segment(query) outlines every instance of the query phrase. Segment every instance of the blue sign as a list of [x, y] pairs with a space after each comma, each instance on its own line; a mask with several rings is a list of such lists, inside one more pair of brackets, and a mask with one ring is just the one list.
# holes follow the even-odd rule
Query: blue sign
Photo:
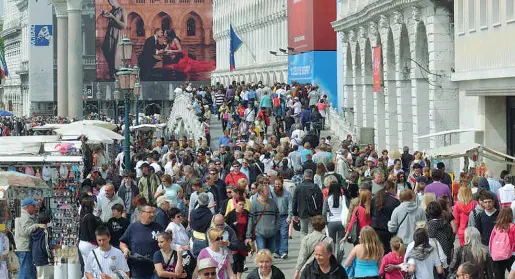
[[338, 107], [337, 88], [337, 55], [336, 51], [313, 51], [288, 56], [288, 80], [290, 83], [294, 81], [302, 84], [309, 83], [318, 86], [320, 92], [327, 95], [329, 100], [333, 107]]
[[31, 25], [30, 35], [31, 37], [31, 44], [35, 46], [49, 46], [52, 40], [53, 31], [52, 29], [52, 25]]

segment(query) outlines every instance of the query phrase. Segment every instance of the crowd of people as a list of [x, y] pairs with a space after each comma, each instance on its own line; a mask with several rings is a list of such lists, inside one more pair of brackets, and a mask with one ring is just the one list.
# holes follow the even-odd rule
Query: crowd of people
[[[202, 122], [208, 122], [213, 114], [222, 122], [224, 133], [213, 146], [206, 128], [206, 136], [195, 140], [184, 135], [137, 142], [131, 148], [132, 166], [124, 166], [123, 152], [117, 156], [114, 164], [105, 169], [93, 166], [87, 169], [81, 191], [79, 247], [85, 278], [114, 278], [120, 273], [130, 274], [131, 278], [195, 278], [240, 279], [247, 270], [247, 262], [254, 260], [257, 268], [249, 272], [247, 278], [285, 278], [284, 273], [272, 263], [286, 259], [290, 256], [289, 242], [298, 230], [302, 238], [295, 268], [295, 278], [418, 278], [504, 278], [507, 270], [511, 279], [515, 278], [514, 178], [503, 171], [501, 179], [495, 179], [491, 171], [461, 184], [456, 196], [452, 191], [452, 180], [442, 163], [433, 165], [418, 151], [411, 153], [409, 148], [376, 151], [373, 145], [361, 146], [349, 136], [341, 142], [321, 134], [327, 113], [327, 98], [316, 86], [295, 84], [277, 84], [273, 85], [234, 83], [226, 88], [221, 84], [191, 90], [192, 104]], [[16, 230], [16, 242], [25, 243], [31, 232], [44, 225], [35, 225], [30, 215], [34, 213], [32, 200], [24, 201], [23, 235]], [[347, 252], [343, 245], [348, 242], [355, 246]], [[182, 85], [176, 92], [187, 88]]]

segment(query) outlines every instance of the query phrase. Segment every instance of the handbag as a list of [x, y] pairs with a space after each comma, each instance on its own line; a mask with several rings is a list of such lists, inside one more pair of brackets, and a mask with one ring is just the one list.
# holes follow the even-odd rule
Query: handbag
[[7, 270], [10, 271], [16, 271], [20, 269], [20, 265], [17, 256], [13, 250], [10, 250], [8, 254], [7, 255], [6, 261], [7, 265]]
[[349, 234], [346, 241], [352, 244], [357, 244], [359, 240], [359, 222], [358, 218], [359, 214], [359, 207], [356, 207], [355, 212], [355, 217], [356, 215], [355, 221], [352, 226]]
[[341, 213], [341, 222], [344, 228], [347, 226], [347, 216], [349, 212], [349, 210], [347, 206], [346, 197], [344, 196], [342, 196], [342, 201], [340, 204], [342, 208]]
[[350, 267], [344, 266], [344, 268], [349, 278], [354, 277], [355, 277], [356, 260], [355, 258], [351, 266]]

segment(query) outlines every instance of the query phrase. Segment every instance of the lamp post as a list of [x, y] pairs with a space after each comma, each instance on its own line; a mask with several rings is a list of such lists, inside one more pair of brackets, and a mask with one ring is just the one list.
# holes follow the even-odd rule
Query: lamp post
[[120, 44], [122, 51], [122, 60], [127, 67], [122, 68], [115, 74], [118, 78], [119, 89], [124, 93], [125, 107], [125, 120], [124, 139], [124, 143], [123, 147], [124, 151], [125, 171], [131, 169], [130, 150], [130, 124], [129, 120], [130, 106], [130, 101], [134, 91], [136, 80], [139, 79], [139, 69], [137, 72], [132, 69], [128, 68], [128, 64], [131, 60], [132, 56], [133, 43], [125, 36]]
[[136, 114], [136, 126], [140, 125], [139, 124], [139, 103], [138, 101], [140, 96], [142, 85], [141, 87], [141, 83], [137, 82], [138, 83], [135, 83], [134, 91], [134, 95], [136, 102], [135, 101], [136, 106], [135, 110]]
[[114, 90], [113, 95], [115, 101], [115, 105], [114, 114], [115, 124], [118, 124], [118, 117], [119, 119], [118, 112], [119, 114], [118, 107], [118, 103], [120, 99], [120, 93], [119, 88], [120, 90], [119, 81], [117, 80], [115, 80], [114, 85], [115, 92]]
[[97, 81], [96, 87], [97, 91], [96, 89], [97, 108], [98, 113], [97, 116], [97, 120], [100, 120], [101, 104], [101, 100], [100, 100], [102, 95], [101, 94], [100, 85]]

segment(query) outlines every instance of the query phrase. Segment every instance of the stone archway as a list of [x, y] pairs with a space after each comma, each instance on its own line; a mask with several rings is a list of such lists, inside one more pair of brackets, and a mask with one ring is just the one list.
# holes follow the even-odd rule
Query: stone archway
[[400, 140], [401, 140], [400, 144], [403, 145], [413, 142], [413, 113], [412, 90], [411, 79], [412, 71], [411, 50], [408, 31], [406, 25], [402, 24], [400, 33], [398, 63], [397, 71], [399, 76], [397, 80], [397, 98], [402, 102], [398, 105], [399, 129], [399, 133], [401, 136]]
[[[414, 72], [414, 83], [412, 96], [417, 96], [414, 101], [416, 106], [416, 123], [413, 123], [415, 134], [419, 136], [430, 134], [430, 124], [429, 117], [430, 106], [428, 73], [429, 65], [429, 59], [428, 44], [426, 28], [423, 22], [421, 21], [417, 24], [415, 40], [415, 62], [412, 63], [412, 67]], [[414, 139], [415, 145], [413, 150], [424, 150], [430, 148], [430, 143], [428, 138], [424, 139]]]
[[355, 125], [359, 127], [363, 127], [363, 99], [362, 92], [363, 88], [362, 83], [362, 73], [361, 54], [360, 45], [356, 42], [353, 67], [354, 77], [353, 85], [354, 83], [354, 105]]
[[389, 28], [387, 33], [386, 50], [386, 54], [383, 58], [386, 60], [382, 63], [386, 64], [385, 75], [385, 83], [384, 90], [386, 97], [385, 103], [387, 103], [386, 107], [387, 111], [386, 116], [387, 117], [386, 121], [388, 129], [387, 129], [386, 133], [389, 147], [392, 148], [399, 147], [398, 121], [397, 114], [396, 78], [395, 48], [395, 44], [392, 30]]
[[129, 38], [144, 37], [146, 36], [145, 31], [145, 25], [144, 21], [140, 15], [139, 14], [135, 12], [131, 12], [128, 16], [128, 26], [127, 30]]

